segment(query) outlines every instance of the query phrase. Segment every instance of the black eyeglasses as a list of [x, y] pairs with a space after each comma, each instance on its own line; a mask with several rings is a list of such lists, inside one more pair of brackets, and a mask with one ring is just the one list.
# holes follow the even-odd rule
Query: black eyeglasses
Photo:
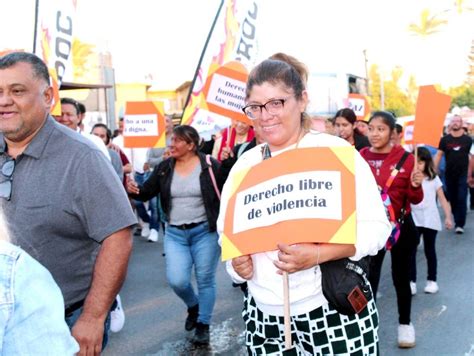
[[277, 115], [281, 113], [283, 109], [285, 103], [289, 98], [283, 99], [274, 99], [270, 100], [264, 104], [251, 104], [246, 106], [242, 109], [245, 115], [251, 119], [254, 120], [261, 118], [263, 107], [271, 115]]
[[13, 160], [8, 160], [3, 163], [1, 170], [1, 174], [8, 179], [0, 183], [0, 197], [6, 199], [6, 200], [10, 200], [12, 191], [12, 177], [15, 167], [15, 161]]

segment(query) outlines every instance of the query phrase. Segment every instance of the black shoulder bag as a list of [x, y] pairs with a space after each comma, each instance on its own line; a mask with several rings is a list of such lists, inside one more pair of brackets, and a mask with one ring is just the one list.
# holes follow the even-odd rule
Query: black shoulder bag
[[372, 298], [372, 294], [369, 282], [366, 276], [366, 272], [368, 265], [367, 258], [357, 261], [353, 261], [348, 258], [344, 258], [338, 260], [330, 261], [320, 264], [322, 284], [322, 290], [325, 297], [332, 306], [340, 313], [346, 315], [358, 314], [365, 309], [368, 303]]

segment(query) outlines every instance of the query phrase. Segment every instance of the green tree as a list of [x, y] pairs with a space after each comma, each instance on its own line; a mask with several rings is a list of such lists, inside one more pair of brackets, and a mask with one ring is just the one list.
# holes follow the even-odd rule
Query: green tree
[[447, 24], [447, 20], [440, 18], [440, 14], [434, 14], [436, 15], [431, 14], [429, 9], [423, 9], [420, 15], [419, 22], [417, 23], [413, 23], [409, 24], [408, 30], [414, 35], [424, 37], [431, 35], [440, 31], [441, 27]]
[[419, 88], [416, 82], [414, 75], [410, 75], [409, 78], [407, 90], [408, 91], [408, 95], [410, 99], [413, 103], [416, 103], [418, 94], [418, 88]]
[[450, 88], [448, 93], [452, 98], [451, 106], [453, 107], [455, 106], [462, 107], [466, 106], [474, 110], [474, 85], [467, 83], [457, 87]]
[[[395, 67], [392, 71], [390, 79], [383, 81], [384, 99], [384, 110], [393, 112], [397, 117], [409, 115], [413, 114], [415, 110], [415, 105], [408, 92], [406, 92], [399, 87], [399, 81], [403, 74], [403, 70], [399, 67]], [[370, 98], [372, 110], [381, 110], [381, 91], [382, 85], [380, 76], [378, 66], [374, 64], [370, 67], [369, 78], [371, 98]]]

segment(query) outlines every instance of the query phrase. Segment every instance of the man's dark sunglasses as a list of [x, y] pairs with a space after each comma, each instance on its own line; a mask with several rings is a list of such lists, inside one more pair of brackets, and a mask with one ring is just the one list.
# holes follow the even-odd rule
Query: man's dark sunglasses
[[0, 183], [0, 197], [5, 199], [10, 200], [12, 191], [12, 178], [15, 167], [15, 161], [13, 160], [8, 160], [3, 163], [1, 170], [1, 174], [8, 179]]

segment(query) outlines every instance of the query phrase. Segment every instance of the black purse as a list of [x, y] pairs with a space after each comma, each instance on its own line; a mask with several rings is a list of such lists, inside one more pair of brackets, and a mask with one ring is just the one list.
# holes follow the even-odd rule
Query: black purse
[[344, 258], [338, 260], [330, 261], [320, 264], [322, 278], [322, 290], [325, 297], [328, 301], [340, 314], [349, 315], [357, 314], [364, 310], [373, 296], [371, 291], [370, 284], [366, 276], [366, 271], [368, 267], [368, 263], [367, 258], [357, 261], [353, 261], [348, 258]]

